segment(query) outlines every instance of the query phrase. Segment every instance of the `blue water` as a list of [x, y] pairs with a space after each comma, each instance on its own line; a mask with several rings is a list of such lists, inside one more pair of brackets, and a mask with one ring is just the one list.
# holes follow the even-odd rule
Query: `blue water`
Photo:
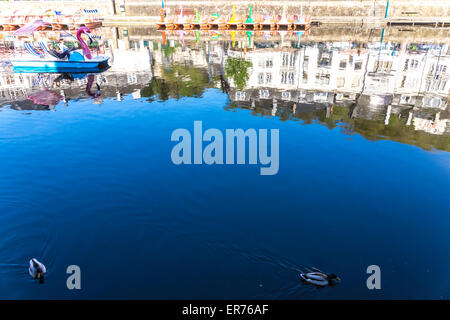
[[[93, 105], [91, 100], [72, 101], [69, 108], [58, 103], [54, 111], [19, 111], [2, 107], [0, 114], [0, 298], [14, 299], [73, 298], [211, 298], [323, 299], [328, 298], [407, 298], [448, 299], [450, 295], [450, 261], [448, 193], [450, 186], [450, 154], [440, 151], [427, 152], [418, 147], [391, 141], [370, 141], [356, 134], [348, 136], [338, 127], [332, 130], [317, 123], [306, 125], [299, 121], [279, 121], [277, 117], [258, 117], [245, 110], [225, 111], [229, 97], [216, 89], [208, 89], [201, 97], [151, 102], [126, 96], [123, 101], [105, 98], [102, 105]], [[174, 165], [169, 155], [175, 143], [170, 141], [171, 132], [179, 127], [192, 130], [194, 120], [202, 120], [204, 129], [211, 128], [264, 128], [280, 130], [280, 169], [276, 176], [260, 176], [259, 165]], [[302, 284], [295, 269], [312, 266], [340, 275], [342, 282], [335, 287], [318, 289]], [[33, 282], [27, 272], [27, 263], [32, 256], [46, 264], [48, 273], [44, 285]], [[382, 273], [381, 290], [368, 290], [366, 268], [371, 264], [379, 265]], [[66, 268], [75, 264], [81, 267], [81, 290], [68, 290]]]

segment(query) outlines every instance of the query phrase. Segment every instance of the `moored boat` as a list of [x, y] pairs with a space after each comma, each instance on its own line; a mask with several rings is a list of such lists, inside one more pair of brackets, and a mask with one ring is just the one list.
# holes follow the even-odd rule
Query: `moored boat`
[[[67, 51], [62, 57], [53, 51], [48, 49], [43, 42], [41, 45], [41, 52], [35, 50], [33, 46], [29, 43], [25, 43], [25, 49], [28, 51], [29, 55], [12, 59], [10, 61], [13, 67], [14, 71], [21, 72], [93, 72], [101, 70], [108, 67], [109, 56], [97, 56], [93, 57], [89, 48], [80, 35], [84, 34], [88, 36], [91, 42], [93, 41], [90, 35], [90, 29], [86, 27], [82, 27], [78, 29], [76, 37], [81, 46], [82, 50]], [[38, 22], [36, 21], [18, 30], [14, 33], [22, 35], [32, 33], [39, 28], [40, 24], [48, 24], [44, 21]]]
[[18, 58], [10, 61], [15, 71], [20, 72], [91, 72], [100, 71], [108, 66], [109, 57], [99, 56], [88, 60], [87, 61], [79, 51], [73, 52], [68, 60], [59, 60], [47, 58], [40, 59], [24, 58]]

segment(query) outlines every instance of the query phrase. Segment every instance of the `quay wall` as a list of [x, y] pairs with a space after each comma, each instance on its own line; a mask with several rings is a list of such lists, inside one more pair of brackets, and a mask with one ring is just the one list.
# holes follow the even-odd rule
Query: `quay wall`
[[[307, 1], [285, 0], [272, 1], [272, 0], [253, 1], [239, 0], [230, 1], [214, 0], [168, 0], [165, 4], [166, 7], [172, 14], [175, 8], [188, 8], [192, 9], [196, 8], [200, 14], [210, 14], [215, 13], [230, 14], [232, 10], [232, 6], [235, 5], [237, 14], [240, 15], [248, 14], [248, 6], [252, 5], [254, 14], [277, 13], [281, 14], [285, 6], [287, 14], [299, 14], [302, 6], [303, 14], [318, 17], [332, 16], [337, 17], [341, 16], [346, 17], [356, 16], [359, 17], [384, 17], [386, 9], [386, 0], [312, 0]], [[402, 17], [435, 17], [450, 16], [450, 1], [434, 0], [421, 1], [413, 0], [396, 0], [390, 2], [388, 13], [389, 16]], [[124, 12], [119, 7], [120, 0], [115, 0], [116, 10], [118, 14], [128, 16], [159, 16], [159, 11], [161, 7], [161, 1], [135, 0], [123, 0]]]
[[93, 1], [81, 0], [76, 0], [72, 1], [68, 0], [56, 1], [57, 0], [41, 1], [32, 0], [30, 1], [0, 1], [0, 16], [6, 16], [15, 10], [19, 10], [22, 12], [41, 12], [48, 10], [55, 10], [65, 12], [74, 12], [77, 10], [81, 10], [85, 9], [89, 10], [98, 9], [100, 17], [106, 17], [113, 16], [114, 14], [115, 5], [114, 0], [97, 0]]

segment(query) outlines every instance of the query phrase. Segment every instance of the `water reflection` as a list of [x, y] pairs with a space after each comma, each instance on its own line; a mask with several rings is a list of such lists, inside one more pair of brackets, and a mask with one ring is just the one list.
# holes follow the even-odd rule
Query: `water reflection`
[[[287, 42], [275, 33], [275, 41], [251, 42], [250, 47], [244, 40], [236, 44], [232, 40], [200, 42], [196, 40], [189, 42], [177, 40], [174, 35], [168, 37], [166, 45], [160, 44], [154, 55], [162, 70], [170, 70], [170, 66], [183, 66], [188, 65], [204, 72], [203, 83], [207, 73], [209, 81], [204, 87], [216, 86], [228, 95], [231, 102], [227, 109], [239, 108], [250, 109], [254, 115], [276, 116], [283, 120], [301, 119], [303, 123], [319, 122], [331, 128], [342, 127], [344, 133], [358, 133], [371, 140], [388, 139], [417, 145], [425, 149], [437, 149], [450, 151], [450, 114], [448, 108], [449, 80], [449, 48], [447, 44], [426, 44], [403, 42], [315, 42], [304, 40], [299, 46], [294, 38]], [[159, 97], [166, 100], [164, 92]], [[177, 94], [169, 96], [177, 99]]]
[[[373, 41], [313, 41], [317, 35], [297, 32], [203, 32], [197, 31], [157, 32], [151, 29], [138, 29], [135, 35], [119, 28], [104, 28], [102, 32], [105, 53], [111, 56], [112, 69], [97, 75], [55, 74], [14, 74], [7, 70], [0, 74], [1, 92], [0, 105], [20, 109], [53, 109], [52, 105], [38, 105], [28, 98], [35, 90], [51, 89], [62, 96], [63, 105], [70, 105], [70, 100], [91, 99], [99, 105], [105, 97], [121, 100], [123, 95], [132, 94], [134, 99], [145, 98], [149, 101], [201, 96], [206, 88], [220, 88], [229, 98], [228, 110], [238, 108], [251, 110], [254, 115], [275, 116], [282, 120], [301, 120], [305, 124], [313, 122], [323, 124], [330, 128], [341, 127], [344, 134], [358, 133], [369, 139], [388, 139], [417, 145], [423, 148], [450, 151], [450, 114], [448, 108], [450, 85], [450, 51], [449, 44], [411, 41], [407, 37], [402, 41], [392, 41], [379, 30], [371, 31], [369, 38]], [[387, 35], [396, 33], [388, 29]]]
[[[215, 39], [205, 34], [184, 34], [184, 44], [179, 34], [163, 34], [147, 29], [103, 29], [104, 54], [111, 56], [111, 68], [98, 74], [42, 74], [12, 73], [4, 58], [0, 75], [0, 125], [2, 169], [0, 173], [0, 237], [5, 240], [0, 247], [1, 270], [0, 285], [7, 297], [36, 298], [255, 298], [447, 298], [446, 271], [449, 264], [447, 234], [446, 200], [449, 187], [448, 152], [430, 153], [398, 143], [371, 143], [366, 140], [388, 139], [427, 148], [450, 151], [448, 124], [448, 47], [437, 40], [402, 37], [388, 28], [381, 46], [381, 30], [342, 33], [313, 29], [298, 42], [297, 34], [252, 35], [249, 43], [247, 33], [224, 34]], [[264, 180], [252, 166], [176, 166], [169, 160], [172, 146], [169, 138], [175, 128], [189, 128], [200, 118], [208, 128], [279, 128], [282, 165], [277, 175]], [[342, 274], [342, 286], [329, 290], [314, 291], [299, 282], [297, 271], [303, 264]], [[26, 268], [20, 265], [34, 255], [45, 262], [50, 272], [45, 288], [27, 282]], [[364, 286], [366, 266], [375, 263], [381, 266], [390, 288], [376, 296]], [[89, 290], [72, 291], [65, 289], [67, 266], [74, 263], [81, 266]], [[115, 270], [132, 270], [124, 275], [124, 286], [117, 286]], [[104, 261], [112, 261], [112, 267], [104, 269]]]

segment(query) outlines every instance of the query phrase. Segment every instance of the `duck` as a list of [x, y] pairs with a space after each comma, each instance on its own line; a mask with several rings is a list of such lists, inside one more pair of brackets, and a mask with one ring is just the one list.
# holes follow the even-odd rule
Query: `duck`
[[311, 272], [309, 273], [302, 273], [300, 274], [300, 278], [305, 282], [320, 287], [325, 287], [331, 285], [333, 285], [339, 282], [340, 282], [340, 278], [336, 275], [331, 273], [330, 274], [326, 274], [322, 272]]
[[44, 265], [36, 259], [34, 258], [32, 258], [29, 262], [29, 272], [30, 276], [34, 279], [39, 279], [41, 284], [42, 283], [44, 282], [44, 276], [46, 272], [46, 269]]

